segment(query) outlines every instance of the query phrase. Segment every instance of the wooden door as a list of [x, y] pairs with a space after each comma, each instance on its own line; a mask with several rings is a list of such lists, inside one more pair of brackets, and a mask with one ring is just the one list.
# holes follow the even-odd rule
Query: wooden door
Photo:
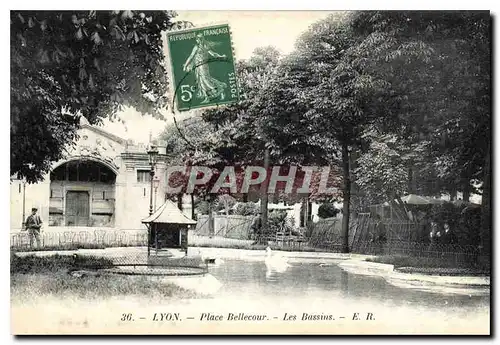
[[89, 192], [85, 191], [69, 191], [66, 195], [66, 208], [65, 212], [66, 216], [66, 226], [89, 226], [90, 202]]

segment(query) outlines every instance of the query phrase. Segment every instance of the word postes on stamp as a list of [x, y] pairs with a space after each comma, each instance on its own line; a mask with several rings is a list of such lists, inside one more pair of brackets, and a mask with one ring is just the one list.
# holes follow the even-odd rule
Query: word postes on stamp
[[240, 98], [230, 33], [229, 24], [202, 27], [168, 33], [167, 37], [173, 86], [175, 88], [174, 99], [178, 111], [186, 111], [191, 109], [230, 104], [238, 102]]

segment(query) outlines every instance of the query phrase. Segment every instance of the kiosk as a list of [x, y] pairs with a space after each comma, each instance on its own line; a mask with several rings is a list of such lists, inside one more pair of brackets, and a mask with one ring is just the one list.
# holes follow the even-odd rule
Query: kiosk
[[187, 256], [188, 244], [188, 233], [189, 227], [197, 223], [193, 220], [184, 215], [180, 209], [172, 202], [167, 200], [162, 206], [151, 215], [142, 221], [148, 228], [148, 258], [152, 247], [154, 249], [156, 254], [168, 248], [183, 249]]

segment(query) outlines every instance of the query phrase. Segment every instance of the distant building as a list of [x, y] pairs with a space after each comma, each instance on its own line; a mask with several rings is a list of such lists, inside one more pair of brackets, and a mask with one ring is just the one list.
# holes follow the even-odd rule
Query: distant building
[[[140, 221], [148, 216], [150, 200], [150, 166], [146, 146], [134, 144], [89, 124], [86, 120], [82, 119], [78, 140], [73, 147], [69, 147], [66, 158], [53, 164], [52, 170], [43, 181], [32, 185], [24, 185], [23, 181], [14, 179], [11, 183], [11, 232], [18, 232], [21, 228], [23, 221], [29, 214], [32, 207], [37, 207], [45, 225], [44, 231], [60, 231], [69, 228], [94, 228], [129, 230], [146, 229]], [[158, 208], [165, 200], [164, 176], [165, 172], [165, 148], [158, 147], [160, 154], [155, 168], [159, 181], [154, 197]]]

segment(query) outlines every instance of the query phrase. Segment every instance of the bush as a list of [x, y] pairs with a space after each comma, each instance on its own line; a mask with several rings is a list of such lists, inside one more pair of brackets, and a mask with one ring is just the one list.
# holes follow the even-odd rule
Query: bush
[[113, 262], [109, 259], [90, 256], [66, 255], [38, 256], [32, 255], [22, 256], [11, 253], [11, 273], [43, 273], [54, 272], [73, 269], [93, 269], [108, 268], [113, 266]]
[[318, 217], [324, 219], [329, 218], [336, 217], [340, 210], [336, 208], [335, 207], [332, 203], [325, 203], [320, 206], [318, 210]]
[[287, 213], [282, 211], [276, 211], [274, 212], [270, 212], [268, 216], [268, 225], [270, 234], [274, 234], [279, 231], [290, 232], [293, 230], [293, 226], [290, 226], [287, 221]]
[[235, 214], [244, 216], [257, 215], [259, 212], [259, 206], [254, 203], [250, 202], [246, 203], [241, 203], [237, 204], [235, 211]]
[[267, 224], [268, 222], [270, 232], [274, 234], [275, 233], [284, 229], [285, 228], [286, 220], [286, 213], [284, 212], [270, 212], [267, 219]]
[[201, 201], [197, 204], [196, 209], [197, 213], [204, 215], [207, 215], [209, 211], [209, 203], [206, 201]]

